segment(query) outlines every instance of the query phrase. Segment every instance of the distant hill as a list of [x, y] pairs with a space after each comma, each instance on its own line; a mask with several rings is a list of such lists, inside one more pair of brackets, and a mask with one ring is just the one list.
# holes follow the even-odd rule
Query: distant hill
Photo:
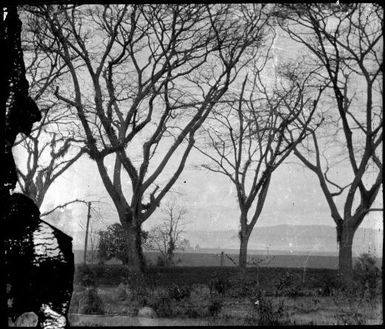
[[[299, 262], [296, 266], [308, 262], [313, 267], [335, 268], [338, 263], [337, 254], [336, 231], [334, 227], [322, 225], [303, 226], [289, 225], [279, 225], [270, 227], [256, 227], [250, 238], [248, 250], [248, 255], [274, 256], [272, 262], [264, 266], [287, 266]], [[181, 253], [182, 265], [190, 266], [217, 265], [221, 251], [236, 258], [239, 250], [239, 242], [237, 230], [228, 230], [224, 231], [186, 231], [184, 237], [188, 239], [192, 247], [199, 245], [199, 248]], [[355, 257], [369, 250], [379, 258], [382, 258], [383, 238], [383, 231], [364, 228], [359, 228], [354, 236], [353, 255]], [[74, 244], [75, 263], [83, 262], [83, 251]], [[157, 257], [156, 253], [146, 252], [147, 256], [151, 262], [155, 263]], [[92, 258], [89, 251], [88, 262], [97, 262], [96, 252]], [[117, 259], [112, 259], [107, 263], [121, 263]]]
[[[298, 225], [279, 225], [268, 227], [256, 227], [250, 237], [248, 248], [250, 251], [256, 250], [274, 253], [281, 251], [285, 251], [285, 253], [297, 254], [330, 255], [337, 254], [336, 227], [321, 225], [310, 225], [306, 226]], [[225, 231], [187, 231], [184, 235], [190, 242], [193, 247], [197, 245], [202, 249], [239, 249], [239, 243], [238, 232], [235, 230], [227, 230]], [[370, 251], [378, 256], [382, 256], [383, 240], [383, 231], [364, 228], [359, 228], [355, 235], [353, 246], [353, 254], [358, 255], [364, 252]]]

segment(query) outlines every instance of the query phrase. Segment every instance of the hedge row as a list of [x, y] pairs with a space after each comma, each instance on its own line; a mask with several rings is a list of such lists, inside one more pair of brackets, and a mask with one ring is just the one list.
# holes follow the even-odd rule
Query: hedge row
[[[236, 280], [242, 274], [237, 267], [208, 267], [150, 267], [140, 278], [136, 277], [135, 279], [150, 285], [163, 286], [168, 286], [171, 284], [186, 285], [199, 284], [204, 284], [208, 285], [213, 278], [218, 277], [222, 277]], [[242, 277], [242, 280], [249, 281], [258, 281], [261, 286], [272, 287], [283, 280], [288, 280], [299, 283], [304, 281], [306, 286], [310, 288], [319, 287], [322, 282], [333, 281], [337, 274], [336, 270], [328, 269], [306, 269], [305, 273], [303, 269], [295, 268], [273, 268], [263, 267], [261, 268], [247, 268]], [[76, 265], [74, 281], [75, 285], [82, 284], [87, 284], [87, 280], [91, 280], [94, 284], [112, 286], [118, 285], [122, 282], [132, 280], [128, 266], [120, 265], [95, 265]]]

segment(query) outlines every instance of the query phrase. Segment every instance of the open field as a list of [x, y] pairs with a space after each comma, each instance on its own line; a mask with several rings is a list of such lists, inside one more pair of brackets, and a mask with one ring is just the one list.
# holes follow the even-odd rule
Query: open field
[[[292, 254], [288, 252], [278, 251], [270, 251], [269, 255], [265, 253], [256, 253], [249, 252], [249, 258], [252, 263], [254, 260], [260, 261], [259, 266], [262, 267], [271, 267], [312, 268], [337, 269], [338, 265], [338, 257], [334, 255]], [[205, 267], [220, 266], [221, 262], [220, 251], [216, 252], [207, 252], [175, 252], [175, 259], [176, 263], [175, 266], [180, 267], [192, 267], [196, 266], [201, 267]], [[145, 252], [144, 254], [147, 264], [152, 265], [156, 265], [159, 254], [155, 252]], [[79, 250], [75, 250], [75, 263], [80, 265], [83, 261], [83, 252]], [[238, 256], [235, 250], [225, 250], [225, 254], [229, 255], [237, 264]], [[225, 255], [223, 263], [224, 266], [235, 266], [233, 262]], [[93, 263], [98, 263], [96, 252], [92, 259], [90, 252], [88, 256], [89, 263], [93, 258]], [[107, 262], [109, 264], [122, 264], [118, 259], [113, 259]], [[381, 268], [382, 262], [382, 258], [377, 258], [377, 266]], [[353, 257], [353, 261], [357, 260]]]
[[[333, 269], [327, 269], [275, 268], [271, 267], [257, 268], [249, 268], [242, 273], [237, 267], [172, 267], [168, 268], [152, 267], [142, 275], [130, 274], [126, 267], [119, 265], [77, 267], [75, 278], [75, 288], [71, 304], [70, 315], [71, 326], [106, 326], [187, 325], [279, 325], [302, 324], [330, 325], [335, 324], [382, 324], [382, 282], [380, 278], [370, 287], [357, 281], [352, 289], [344, 288]], [[156, 317], [139, 317], [138, 313], [145, 305], [155, 311]], [[91, 306], [83, 307], [87, 296], [91, 296]]]
[[[254, 260], [261, 261], [260, 266], [267, 267], [300, 267], [321, 268], [336, 269], [338, 266], [338, 258], [333, 256], [291, 255], [250, 255], [249, 257], [251, 262]], [[176, 266], [219, 266], [221, 261], [220, 258], [220, 254], [196, 253], [190, 253], [186, 252], [184, 253], [176, 253], [175, 258], [176, 262]], [[238, 255], [233, 254], [229, 256], [233, 259], [234, 263], [225, 255], [223, 266], [235, 266], [238, 262]], [[156, 264], [158, 253], [146, 253], [146, 259], [152, 264]]]

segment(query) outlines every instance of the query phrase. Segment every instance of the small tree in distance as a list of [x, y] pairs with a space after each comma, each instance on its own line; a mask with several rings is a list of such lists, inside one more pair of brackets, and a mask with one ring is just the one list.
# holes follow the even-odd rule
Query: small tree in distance
[[159, 263], [165, 266], [169, 266], [174, 264], [174, 256], [176, 250], [183, 250], [191, 248], [189, 241], [182, 236], [184, 231], [183, 229], [186, 223], [185, 218], [187, 211], [183, 206], [178, 206], [175, 201], [173, 202], [167, 203], [163, 211], [165, 215], [165, 217], [162, 223], [154, 227], [149, 231], [148, 238], [145, 245], [148, 249], [160, 252]]

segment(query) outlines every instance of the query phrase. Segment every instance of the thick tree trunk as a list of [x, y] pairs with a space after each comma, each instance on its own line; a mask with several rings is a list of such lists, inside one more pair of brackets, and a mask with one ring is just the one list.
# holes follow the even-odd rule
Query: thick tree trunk
[[241, 269], [245, 269], [247, 265], [247, 249], [249, 237], [249, 235], [244, 232], [243, 234], [241, 231], [240, 238], [240, 243], [239, 262], [239, 266]]
[[145, 264], [141, 242], [141, 238], [140, 229], [134, 225], [130, 223], [130, 224], [125, 223], [123, 226], [126, 231], [126, 250], [127, 254], [126, 263], [131, 271], [138, 272], [143, 272], [145, 269]]
[[347, 225], [341, 225], [341, 235], [339, 243], [339, 275], [343, 278], [344, 282], [348, 283], [352, 281], [353, 277], [353, 272], [352, 247], [355, 230], [351, 226]]

